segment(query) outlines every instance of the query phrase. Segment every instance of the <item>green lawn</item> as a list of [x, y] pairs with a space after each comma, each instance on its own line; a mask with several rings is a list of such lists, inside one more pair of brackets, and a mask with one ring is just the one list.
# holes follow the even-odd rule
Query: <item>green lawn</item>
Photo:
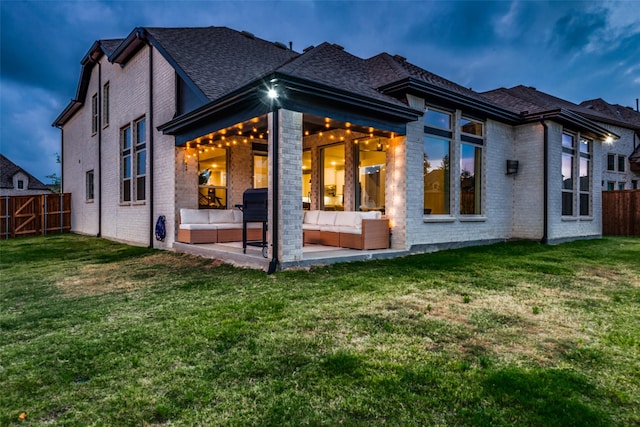
[[0, 245], [0, 425], [126, 426], [159, 425], [363, 425], [583, 426], [640, 425], [640, 238], [611, 238], [552, 246], [521, 242], [448, 251], [399, 259], [338, 265], [272, 275], [220, 265], [215, 261], [127, 246], [93, 238], [69, 235], [1, 241]]

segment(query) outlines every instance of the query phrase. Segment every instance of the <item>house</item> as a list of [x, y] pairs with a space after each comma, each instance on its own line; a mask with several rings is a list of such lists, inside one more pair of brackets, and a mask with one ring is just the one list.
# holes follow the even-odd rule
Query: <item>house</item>
[[542, 92], [534, 88], [521, 85], [507, 89], [503, 88], [483, 93], [483, 95], [503, 105], [516, 110], [527, 111], [531, 114], [544, 110], [559, 109], [563, 108], [588, 119], [619, 136], [615, 141], [604, 144], [602, 156], [603, 168], [601, 186], [603, 190], [637, 189], [640, 181], [640, 114], [628, 107], [609, 104], [601, 99], [585, 101], [578, 105]]
[[5, 156], [0, 153], [0, 196], [38, 195], [51, 193], [51, 190], [44, 184], [32, 175], [22, 168], [14, 163]]
[[[621, 136], [615, 143], [607, 146], [606, 158], [603, 169], [603, 190], [640, 189], [640, 112], [634, 110], [630, 107], [626, 107], [616, 104], [610, 104], [601, 99], [583, 101], [580, 105], [608, 116], [611, 120], [627, 124], [618, 129]], [[629, 123], [634, 127], [628, 127]]]
[[[62, 130], [63, 191], [73, 193], [73, 231], [141, 245], [187, 251], [199, 245], [177, 242], [181, 209], [208, 210], [211, 218], [242, 204], [244, 191], [253, 188], [268, 188], [267, 242], [268, 270], [344, 260], [390, 257], [453, 247], [491, 243], [515, 238], [534, 239], [549, 243], [601, 236], [601, 201], [600, 182], [603, 142], [620, 135], [586, 116], [565, 108], [521, 108], [463, 87], [410, 63], [406, 58], [383, 53], [363, 60], [336, 44], [324, 43], [296, 52], [282, 44], [259, 39], [252, 34], [221, 27], [200, 28], [135, 28], [125, 39], [96, 41], [82, 61], [81, 76], [76, 96], [53, 123]], [[340, 212], [375, 212], [388, 220], [388, 249], [335, 251], [333, 257], [319, 260], [312, 254], [305, 222], [315, 216], [353, 218]], [[237, 250], [217, 244], [200, 247], [224, 258], [226, 253], [237, 258]], [[166, 237], [162, 242], [154, 238], [154, 225], [160, 214], [166, 218]], [[329, 232], [336, 236], [345, 233], [344, 226], [330, 223], [342, 231]], [[344, 246], [337, 237], [330, 245]]]

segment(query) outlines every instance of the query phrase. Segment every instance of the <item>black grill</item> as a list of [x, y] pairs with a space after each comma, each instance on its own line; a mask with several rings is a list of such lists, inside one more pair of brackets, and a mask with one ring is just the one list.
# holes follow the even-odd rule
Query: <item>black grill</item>
[[[262, 253], [265, 258], [268, 256], [268, 249], [266, 240], [266, 236], [268, 216], [268, 189], [264, 188], [258, 189], [248, 189], [243, 194], [243, 204], [239, 207], [243, 213], [243, 253], [246, 253], [246, 246], [253, 246], [262, 247]], [[247, 223], [252, 222], [262, 222], [262, 241], [247, 241]]]

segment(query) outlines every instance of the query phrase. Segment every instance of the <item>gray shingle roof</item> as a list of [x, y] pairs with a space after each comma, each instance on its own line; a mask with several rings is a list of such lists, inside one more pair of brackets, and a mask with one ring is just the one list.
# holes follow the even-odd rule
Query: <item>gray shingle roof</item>
[[11, 161], [4, 155], [0, 154], [0, 188], [10, 189], [14, 189], [13, 178], [16, 173], [22, 172], [29, 177], [28, 190], [50, 190], [47, 186], [23, 169]]
[[627, 122], [636, 126], [636, 127], [640, 127], [640, 112], [635, 111], [631, 107], [627, 107], [617, 104], [610, 104], [600, 98], [596, 99], [585, 101], [580, 104], [582, 107], [605, 114], [613, 119]]
[[206, 27], [202, 28], [144, 28], [155, 39], [175, 62], [200, 89], [209, 100], [214, 100], [268, 73], [274, 69], [299, 55], [293, 51], [279, 46], [274, 43], [254, 37], [248, 33], [243, 33], [224, 27]]
[[520, 113], [526, 112], [530, 115], [560, 109], [565, 109], [573, 112], [585, 117], [593, 120], [607, 123], [611, 123], [624, 126], [625, 122], [611, 117], [596, 110], [588, 108], [534, 89], [536, 88], [521, 85], [510, 88], [501, 88], [482, 93], [482, 95], [505, 107], [510, 109], [515, 112]]
[[371, 79], [370, 66], [367, 61], [345, 51], [339, 46], [325, 42], [309, 50], [276, 70], [279, 73], [319, 83], [335, 88], [379, 100], [405, 106], [406, 105], [395, 98], [383, 94], [376, 90], [376, 83]]
[[117, 47], [121, 44], [124, 39], [104, 39], [106, 40], [101, 40], [99, 41], [103, 49], [107, 55], [109, 55], [115, 51]]

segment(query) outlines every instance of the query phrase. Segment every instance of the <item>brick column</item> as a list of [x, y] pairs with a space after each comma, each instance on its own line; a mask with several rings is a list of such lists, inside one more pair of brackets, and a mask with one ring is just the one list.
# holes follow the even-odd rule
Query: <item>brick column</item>
[[[274, 153], [272, 137], [274, 133], [270, 128], [269, 137], [269, 199], [273, 201], [273, 155], [279, 155], [279, 174], [277, 178], [279, 183], [278, 214], [278, 258], [280, 262], [294, 261], [302, 259], [302, 248], [303, 244], [302, 223], [302, 113], [281, 109], [276, 112], [279, 116], [279, 128], [277, 133], [279, 137], [279, 153]], [[272, 227], [273, 221], [273, 213], [271, 203], [269, 209], [269, 226]], [[274, 256], [270, 247], [270, 257]], [[272, 122], [270, 113], [270, 127]]]

